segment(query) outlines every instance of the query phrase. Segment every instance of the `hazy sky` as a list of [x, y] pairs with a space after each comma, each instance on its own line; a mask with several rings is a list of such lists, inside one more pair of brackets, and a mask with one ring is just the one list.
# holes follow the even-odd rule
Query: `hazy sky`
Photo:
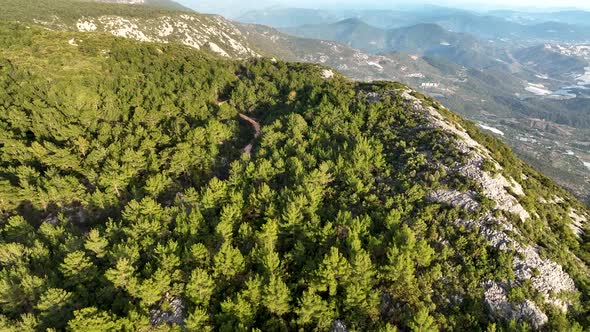
[[420, 3], [434, 3], [442, 5], [465, 7], [469, 9], [495, 9], [502, 8], [525, 9], [531, 10], [545, 8], [577, 8], [590, 10], [590, 0], [473, 0], [442, 0], [444, 1], [412, 0], [403, 1], [397, 0], [282, 0], [176, 0], [189, 7], [201, 12], [213, 12], [230, 16], [235, 16], [250, 9], [261, 9], [273, 6], [281, 6], [315, 8], [332, 7], [336, 6], [340, 7], [357, 8], [382, 8], [393, 9], [400, 6], [416, 5]]

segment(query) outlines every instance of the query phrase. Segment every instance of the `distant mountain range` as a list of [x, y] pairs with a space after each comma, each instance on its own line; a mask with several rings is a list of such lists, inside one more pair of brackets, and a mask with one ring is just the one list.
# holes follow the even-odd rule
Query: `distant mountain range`
[[523, 24], [535, 24], [549, 21], [586, 26], [590, 26], [590, 12], [579, 10], [570, 10], [554, 12], [546, 12], [536, 13], [508, 10], [499, 10], [490, 12], [490, 14]]
[[508, 61], [507, 55], [492, 42], [480, 40], [468, 34], [449, 31], [436, 24], [426, 23], [419, 24], [408, 27], [386, 30], [371, 26], [357, 18], [353, 18], [330, 24], [308, 25], [295, 28], [288, 28], [282, 29], [285, 33], [307, 38], [339, 41], [352, 47], [371, 53], [387, 53], [395, 51], [420, 54], [428, 56], [440, 56], [462, 65], [477, 68], [483, 68], [491, 66], [503, 61]]
[[247, 13], [236, 19], [241, 22], [262, 24], [280, 28], [295, 28], [304, 25], [321, 25], [332, 24], [347, 18], [355, 18], [370, 25], [383, 29], [392, 29], [426, 23], [437, 24], [448, 30], [458, 32], [469, 33], [482, 38], [490, 38], [531, 43], [554, 40], [577, 42], [590, 40], [590, 32], [584, 19], [588, 12], [564, 12], [557, 15], [556, 21], [539, 19], [522, 21], [516, 19], [517, 13], [493, 12], [484, 14], [450, 8], [429, 6], [415, 11], [375, 10], [321, 10], [313, 11], [294, 8], [282, 8], [253, 11]]

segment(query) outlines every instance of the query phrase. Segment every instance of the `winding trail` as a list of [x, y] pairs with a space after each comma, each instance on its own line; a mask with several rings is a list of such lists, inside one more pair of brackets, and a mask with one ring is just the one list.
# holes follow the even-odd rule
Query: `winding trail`
[[260, 124], [255, 120], [241, 113], [239, 113], [240, 118], [241, 118], [246, 121], [254, 128], [255, 132], [254, 137], [247, 146], [242, 149], [242, 152], [246, 153], [250, 156], [253, 147], [254, 141], [260, 136], [261, 128]]

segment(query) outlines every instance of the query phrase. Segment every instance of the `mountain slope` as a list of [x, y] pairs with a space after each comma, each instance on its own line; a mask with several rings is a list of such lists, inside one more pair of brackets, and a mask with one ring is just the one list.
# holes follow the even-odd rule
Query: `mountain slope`
[[588, 66], [588, 62], [581, 58], [574, 56], [567, 56], [562, 54], [550, 45], [546, 44], [527, 48], [521, 49], [514, 53], [515, 58], [520, 62], [537, 71], [545, 75], [558, 80], [565, 80], [568, 76], [571, 77], [584, 72], [584, 68]]
[[406, 330], [419, 325], [442, 330], [542, 327], [552, 330], [589, 327], [588, 209], [515, 156], [505, 145], [424, 96], [399, 83], [355, 83], [318, 66], [267, 60], [231, 61], [178, 45], [139, 43], [102, 34], [49, 31], [24, 25], [0, 23], [0, 301], [0, 328], [5, 329], [136, 330], [182, 328], [190, 330], [285, 330], [345, 328], [352, 330]]
[[87, 0], [85, 1], [94, 2], [110, 3], [119, 4], [129, 4], [142, 5], [156, 7], [165, 9], [174, 10], [193, 11], [188, 8], [183, 6], [177, 2], [170, 0]]
[[446, 58], [456, 63], [470, 67], [481, 68], [497, 65], [500, 59], [506, 59], [506, 55], [492, 43], [478, 40], [470, 35], [452, 32], [444, 29], [436, 24], [420, 24], [407, 27], [389, 30], [385, 30], [373, 27], [357, 19], [348, 19], [336, 23], [325, 25], [311, 25], [294, 28], [282, 29], [287, 33], [306, 38], [310, 38], [337, 41], [370, 53], [386, 53], [396, 51], [421, 54], [429, 56], [438, 56]]
[[131, 38], [146, 42], [178, 42], [199, 49], [203, 48], [223, 56], [235, 58], [248, 58], [258, 54], [247, 41], [247, 37], [243, 36], [236, 25], [219, 16], [199, 14], [192, 12], [165, 9], [157, 6], [141, 5], [98, 3], [93, 1], [63, 0], [0, 0], [2, 7], [8, 9], [0, 12], [0, 19], [5, 20], [35, 23], [51, 29], [110, 33], [116, 36]]
[[[440, 57], [422, 57], [418, 55], [399, 53], [379, 55], [368, 54], [336, 42], [293, 37], [264, 26], [246, 25], [240, 28], [254, 46], [266, 55], [287, 60], [323, 64], [338, 70], [351, 78], [363, 81], [382, 80], [393, 80], [405, 83], [431, 95], [447, 106], [484, 126], [500, 130], [502, 138], [512, 146], [518, 153], [579, 197], [587, 201], [590, 196], [590, 179], [587, 168], [581, 161], [590, 160], [590, 156], [583, 155], [586, 138], [589, 133], [587, 129], [588, 117], [582, 110], [584, 102], [539, 99], [528, 91], [526, 81], [535, 82], [545, 73], [533, 70], [517, 62], [510, 65], [500, 63], [484, 69], [465, 68]], [[562, 158], [572, 150], [576, 150], [576, 157]], [[563, 76], [572, 74], [564, 72]]]

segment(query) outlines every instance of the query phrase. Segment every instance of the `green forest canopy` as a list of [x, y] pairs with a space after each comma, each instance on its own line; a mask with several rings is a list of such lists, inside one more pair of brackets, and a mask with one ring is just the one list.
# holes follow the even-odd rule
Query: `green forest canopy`
[[[429, 125], [426, 119], [408, 109], [397, 91], [405, 87], [395, 83], [356, 84], [339, 76], [324, 80], [321, 67], [259, 59], [243, 62], [224, 60], [177, 45], [143, 44], [99, 34], [57, 33], [17, 24], [0, 23], [0, 329], [24, 331], [66, 330], [188, 330], [193, 331], [326, 330], [338, 319], [351, 331], [528, 330], [526, 322], [494, 321], [482, 301], [482, 280], [514, 280], [510, 254], [488, 246], [477, 230], [457, 226], [453, 220], [477, 216], [493, 208], [493, 204], [479, 194], [480, 210], [473, 212], [428, 201], [426, 195], [438, 187], [483, 192], [473, 181], [444, 171], [466, 160], [450, 135]], [[590, 263], [588, 238], [576, 239], [567, 225], [570, 206], [585, 210], [576, 200], [516, 158], [503, 144], [424, 97], [416, 95], [468, 129], [471, 135], [490, 149], [510, 176], [527, 176], [523, 206], [538, 213], [531, 225], [517, 224], [525, 241], [542, 245], [542, 253], [561, 263], [581, 290], [567, 316], [551, 307], [548, 329], [590, 328], [589, 278], [572, 252], [586, 264]], [[241, 152], [253, 138], [253, 129], [240, 119], [239, 112], [258, 120], [263, 128], [251, 154]], [[514, 300], [536, 297], [535, 291], [524, 286], [515, 290]], [[566, 200], [559, 204], [540, 204], [537, 197], [551, 197], [557, 193]], [[368, 103], [370, 91], [385, 95], [379, 102]], [[184, 319], [175, 316], [181, 307]]]

